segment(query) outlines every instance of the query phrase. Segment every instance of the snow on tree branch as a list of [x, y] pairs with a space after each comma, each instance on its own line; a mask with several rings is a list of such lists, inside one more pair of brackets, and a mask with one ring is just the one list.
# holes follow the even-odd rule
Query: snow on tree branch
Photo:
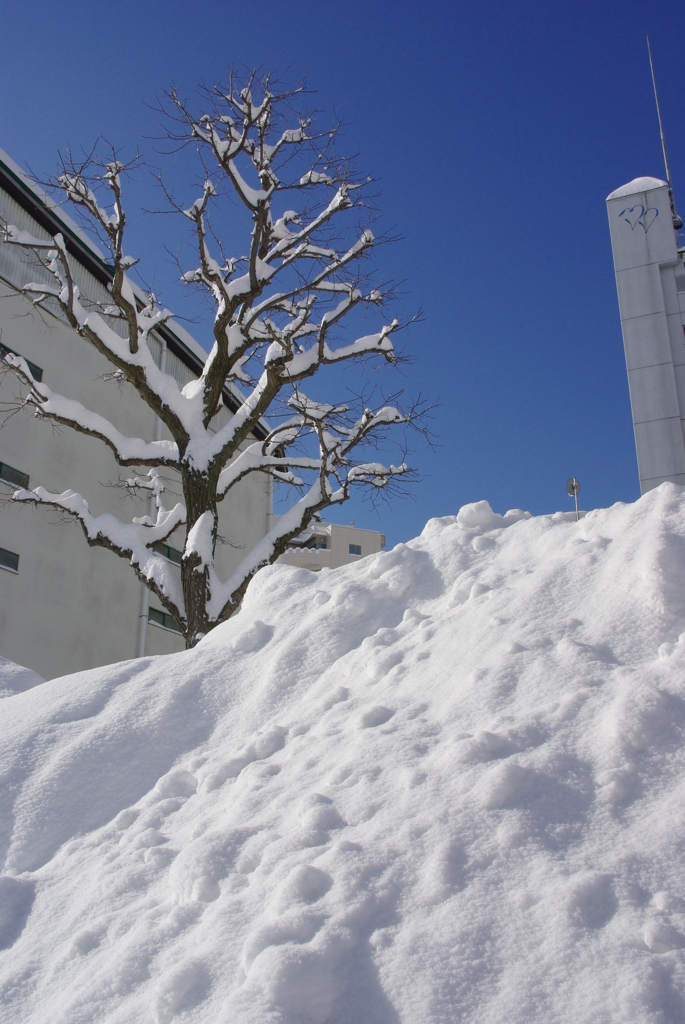
[[13, 493], [13, 501], [56, 509], [79, 523], [90, 546], [104, 547], [129, 560], [139, 578], [156, 594], [165, 606], [181, 623], [186, 620], [181, 584], [176, 573], [166, 559], [152, 550], [152, 545], [165, 541], [175, 529], [185, 521], [185, 510], [180, 502], [167, 511], [158, 501], [156, 518], [144, 517], [127, 524], [121, 522], [109, 513], [94, 517], [82, 495], [70, 490], [56, 495], [39, 486], [32, 490], [20, 489]]
[[108, 446], [121, 466], [143, 465], [178, 467], [178, 448], [175, 442], [166, 440], [156, 440], [146, 442], [139, 438], [126, 437], [105, 417], [88, 409], [79, 402], [55, 393], [44, 383], [35, 380], [25, 360], [8, 352], [3, 358], [4, 364], [15, 372], [16, 376], [28, 386], [29, 390], [23, 401], [27, 407], [33, 407], [36, 415], [71, 428], [81, 433], [98, 438]]

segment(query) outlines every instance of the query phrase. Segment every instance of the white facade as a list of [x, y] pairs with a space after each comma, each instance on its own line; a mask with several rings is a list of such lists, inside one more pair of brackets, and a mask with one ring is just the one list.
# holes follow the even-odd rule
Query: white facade
[[290, 545], [288, 549], [278, 560], [279, 562], [317, 571], [325, 567], [336, 568], [381, 551], [385, 545], [385, 536], [379, 532], [357, 528], [353, 525], [347, 526], [322, 522], [312, 522], [308, 528]]
[[[125, 560], [102, 548], [90, 548], [77, 523], [59, 521], [57, 513], [4, 502], [0, 503], [0, 655], [28, 667], [48, 678], [146, 654], [170, 653], [184, 648], [182, 636], [167, 628], [160, 603], [144, 589]], [[56, 314], [36, 309], [18, 289], [45, 272], [17, 247], [0, 243], [0, 343], [35, 364], [52, 390], [78, 400], [111, 420], [125, 435], [151, 438], [164, 435], [159, 421], [130, 385], [121, 386], [111, 377], [112, 365]], [[95, 514], [110, 512], [125, 521], [148, 510], [112, 484], [135, 474], [133, 468], [121, 469], [105, 444], [65, 428], [59, 431], [23, 411], [7, 420], [0, 430], [0, 500], [9, 498], [20, 474], [28, 475], [30, 487], [40, 484], [57, 493], [70, 488], [83, 494]], [[107, 267], [97, 249], [68, 217], [28, 182], [17, 166], [0, 150], [0, 217], [42, 239], [61, 229], [66, 236], [82, 297], [93, 302], [107, 301]], [[261, 474], [253, 474], [220, 503], [219, 533], [227, 542], [217, 550], [217, 571], [226, 579], [268, 530], [271, 508], [271, 482]], [[206, 354], [181, 326], [173, 323], [149, 341], [154, 355], [182, 386], [198, 374]], [[11, 400], [19, 388], [9, 373], [0, 389], [0, 402]], [[167, 474], [170, 494], [180, 494], [180, 477], [172, 471]], [[171, 550], [184, 547], [181, 530], [167, 540]], [[216, 415], [217, 427], [233, 414], [228, 404]]]
[[632, 409], [641, 494], [668, 480], [685, 486], [685, 446], [683, 421], [685, 417], [685, 271], [673, 218], [669, 185], [660, 179], [642, 177], [610, 193], [607, 204]]

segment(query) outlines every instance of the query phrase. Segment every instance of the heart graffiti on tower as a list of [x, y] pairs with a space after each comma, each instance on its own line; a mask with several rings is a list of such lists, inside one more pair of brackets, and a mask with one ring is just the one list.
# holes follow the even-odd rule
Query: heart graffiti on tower
[[633, 231], [638, 224], [643, 228], [646, 233], [658, 215], [659, 211], [655, 208], [646, 208], [641, 204], [622, 210], [619, 214], [619, 218], [625, 220], [630, 226]]

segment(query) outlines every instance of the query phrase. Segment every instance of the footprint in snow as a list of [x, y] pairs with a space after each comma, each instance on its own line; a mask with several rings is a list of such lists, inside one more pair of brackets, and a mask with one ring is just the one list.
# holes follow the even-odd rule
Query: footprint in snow
[[685, 937], [670, 925], [660, 921], [649, 921], [645, 927], [643, 934], [643, 940], [646, 947], [651, 953], [662, 954], [674, 950], [683, 948], [685, 944]]
[[333, 879], [328, 873], [310, 864], [298, 866], [292, 870], [277, 892], [273, 906], [274, 912], [279, 915], [283, 913], [291, 907], [298, 904], [312, 904], [318, 901], [329, 891], [333, 884]]
[[105, 931], [104, 927], [99, 930], [93, 929], [83, 929], [74, 936], [71, 943], [67, 954], [70, 960], [81, 956], [85, 956], [100, 945]]
[[160, 778], [156, 784], [154, 791], [155, 796], [162, 799], [177, 798], [186, 798], [194, 795], [197, 790], [198, 782], [196, 777], [190, 772], [186, 770], [173, 770]]
[[320, 846], [330, 841], [330, 831], [343, 828], [347, 824], [339, 813], [332, 800], [318, 793], [314, 793], [303, 799], [301, 803], [298, 816], [304, 831], [301, 836], [302, 845], [306, 848]]
[[667, 642], [660, 645], [657, 652], [660, 660], [667, 660], [674, 655], [682, 655], [683, 651], [685, 651], [685, 633], [681, 633], [675, 643]]
[[136, 836], [131, 843], [131, 848], [135, 850], [140, 849], [147, 849], [153, 847], [160, 846], [164, 844], [169, 840], [154, 828], [148, 828]]
[[482, 806], [489, 810], [496, 810], [515, 803], [526, 796], [534, 777], [533, 772], [514, 763], [504, 763], [488, 771], [477, 787], [481, 800]]
[[572, 922], [585, 928], [596, 929], [604, 927], [614, 915], [618, 909], [619, 904], [615, 893], [611, 876], [595, 872], [588, 872], [573, 880], [571, 892], [568, 904], [568, 913]]
[[506, 737], [485, 730], [481, 730], [472, 735], [465, 735], [459, 742], [458, 752], [455, 760], [460, 763], [477, 762], [484, 762], [506, 757], [515, 752], [516, 748]]
[[177, 855], [177, 851], [170, 847], [166, 846], [154, 846], [146, 850], [143, 857], [145, 863], [159, 869], [167, 867], [174, 859]]
[[448, 605], [451, 607], [461, 606], [469, 601], [474, 600], [486, 594], [491, 594], [491, 589], [488, 585], [481, 582], [476, 582], [470, 585], [468, 583], [455, 585], [448, 600]]
[[366, 710], [361, 716], [359, 720], [359, 728], [364, 729], [377, 727], [387, 722], [394, 715], [394, 711], [384, 706], [376, 705]]
[[598, 794], [604, 801], [614, 804], [622, 803], [628, 800], [635, 790], [637, 782], [637, 772], [635, 766], [629, 762], [617, 768], [608, 770], [598, 775], [596, 781], [599, 788]]
[[175, 1017], [180, 1015], [184, 1016], [207, 998], [211, 989], [211, 979], [204, 964], [200, 961], [190, 960], [175, 966], [161, 977], [156, 985], [151, 1007], [153, 1018], [156, 1024], [170, 1024]]
[[328, 711], [337, 704], [346, 701], [349, 697], [350, 692], [348, 688], [341, 686], [334, 691], [328, 697], [321, 706], [321, 711]]
[[415, 625], [419, 625], [424, 622], [430, 621], [430, 616], [422, 613], [414, 608], [409, 608], [405, 610], [403, 617], [403, 624], [410, 626]]
[[355, 772], [355, 767], [350, 765], [345, 765], [337, 768], [332, 772], [327, 781], [332, 785], [336, 786], [351, 785], [356, 785], [359, 779]]
[[402, 662], [403, 658], [403, 654], [398, 651], [393, 651], [370, 663], [367, 667], [367, 673], [372, 682], [378, 682], [387, 675], [394, 668]]
[[136, 821], [139, 815], [139, 810], [132, 808], [128, 808], [119, 813], [114, 820], [114, 827], [119, 831], [125, 831]]
[[253, 653], [260, 649], [268, 643], [272, 636], [274, 631], [272, 627], [259, 620], [257, 620], [251, 625], [233, 641], [232, 647], [235, 652], [244, 653]]
[[665, 890], [660, 890], [653, 895], [651, 902], [656, 910], [663, 913], [670, 913], [674, 912], [681, 913], [685, 910], [685, 900]]
[[246, 766], [256, 761], [264, 760], [283, 748], [288, 729], [277, 725], [265, 730], [257, 730], [246, 745], [237, 755], [206, 776], [203, 782], [202, 791], [207, 793], [218, 788], [230, 778], [237, 778]]
[[303, 825], [310, 828], [324, 830], [336, 829], [344, 827], [345, 823], [331, 799], [320, 794], [315, 793], [303, 799], [300, 807], [299, 816]]
[[269, 947], [290, 944], [305, 944], [310, 942], [325, 924], [326, 919], [323, 914], [319, 914], [294, 908], [275, 920], [262, 923], [248, 936], [244, 944], [241, 960], [242, 974], [245, 979], [257, 957]]
[[[231, 829], [224, 831], [218, 829], [206, 833], [187, 844], [177, 857], [169, 873], [169, 884], [176, 902], [181, 903], [195, 902], [207, 904], [217, 899], [220, 894], [220, 884], [228, 875], [247, 841], [254, 835], [251, 829]], [[253, 856], [257, 851], [261, 860], [261, 851], [252, 850]]]

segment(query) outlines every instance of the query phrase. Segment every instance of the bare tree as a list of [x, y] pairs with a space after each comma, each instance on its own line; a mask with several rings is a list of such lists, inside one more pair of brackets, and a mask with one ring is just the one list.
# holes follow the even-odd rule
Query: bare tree
[[[391, 426], [412, 419], [391, 405], [353, 412], [345, 405], [312, 400], [301, 387], [324, 366], [377, 357], [392, 362], [396, 319], [350, 342], [335, 332], [351, 310], [383, 306], [383, 291], [370, 286], [360, 269], [376, 243], [373, 233], [363, 224], [365, 183], [355, 177], [351, 163], [333, 155], [337, 128], [317, 135], [311, 117], [296, 114], [294, 99], [303, 89], [277, 93], [269, 79], [252, 74], [244, 85], [231, 76], [228, 86], [205, 91], [206, 111], [197, 117], [174, 90], [168, 96], [168, 137], [199, 150], [206, 179], [198, 197], [186, 210], [164, 189], [171, 204], [191, 222], [198, 266], [181, 274], [186, 285], [204, 290], [214, 307], [214, 343], [199, 378], [182, 388], [156, 364], [147, 340], [172, 315], [150, 298], [140, 302], [128, 276], [134, 261], [124, 250], [126, 219], [122, 192], [126, 166], [113, 151], [108, 159], [89, 158], [78, 165], [68, 153], [52, 186], [84, 213], [108, 246], [113, 270], [110, 307], [84, 308], [63, 236], [44, 241], [4, 224], [4, 241], [30, 251], [49, 272], [52, 284], [26, 284], [36, 303], [55, 302], [70, 325], [112, 364], [115, 374], [131, 384], [169, 430], [172, 440], [148, 440], [124, 436], [110, 421], [34, 379], [26, 361], [8, 352], [3, 360], [25, 387], [23, 402], [42, 418], [102, 440], [122, 467], [148, 467], [148, 472], [130, 477], [127, 486], [154, 499], [154, 512], [126, 523], [109, 514], [93, 517], [83, 496], [72, 491], [56, 494], [41, 488], [16, 490], [12, 500], [57, 509], [79, 522], [90, 545], [105, 546], [130, 562], [139, 578], [177, 620], [189, 648], [237, 609], [252, 578], [261, 567], [273, 562], [319, 511], [346, 501], [354, 484], [381, 490], [408, 468], [365, 461], [356, 454]], [[226, 582], [218, 578], [214, 561], [217, 538], [217, 505], [238, 482], [254, 472], [299, 488], [299, 497]], [[209, 213], [227, 192], [248, 211], [252, 224], [246, 254], [228, 255], [209, 227]], [[180, 575], [153, 548], [182, 525], [186, 533]], [[228, 423], [215, 432], [209, 429], [227, 387], [240, 390], [241, 404]], [[180, 472], [184, 500], [169, 509], [164, 506], [162, 472]], [[273, 423], [264, 441], [255, 441], [253, 431], [268, 411]], [[284, 193], [299, 197], [300, 211], [285, 208]], [[343, 216], [358, 211], [353, 224]]]

